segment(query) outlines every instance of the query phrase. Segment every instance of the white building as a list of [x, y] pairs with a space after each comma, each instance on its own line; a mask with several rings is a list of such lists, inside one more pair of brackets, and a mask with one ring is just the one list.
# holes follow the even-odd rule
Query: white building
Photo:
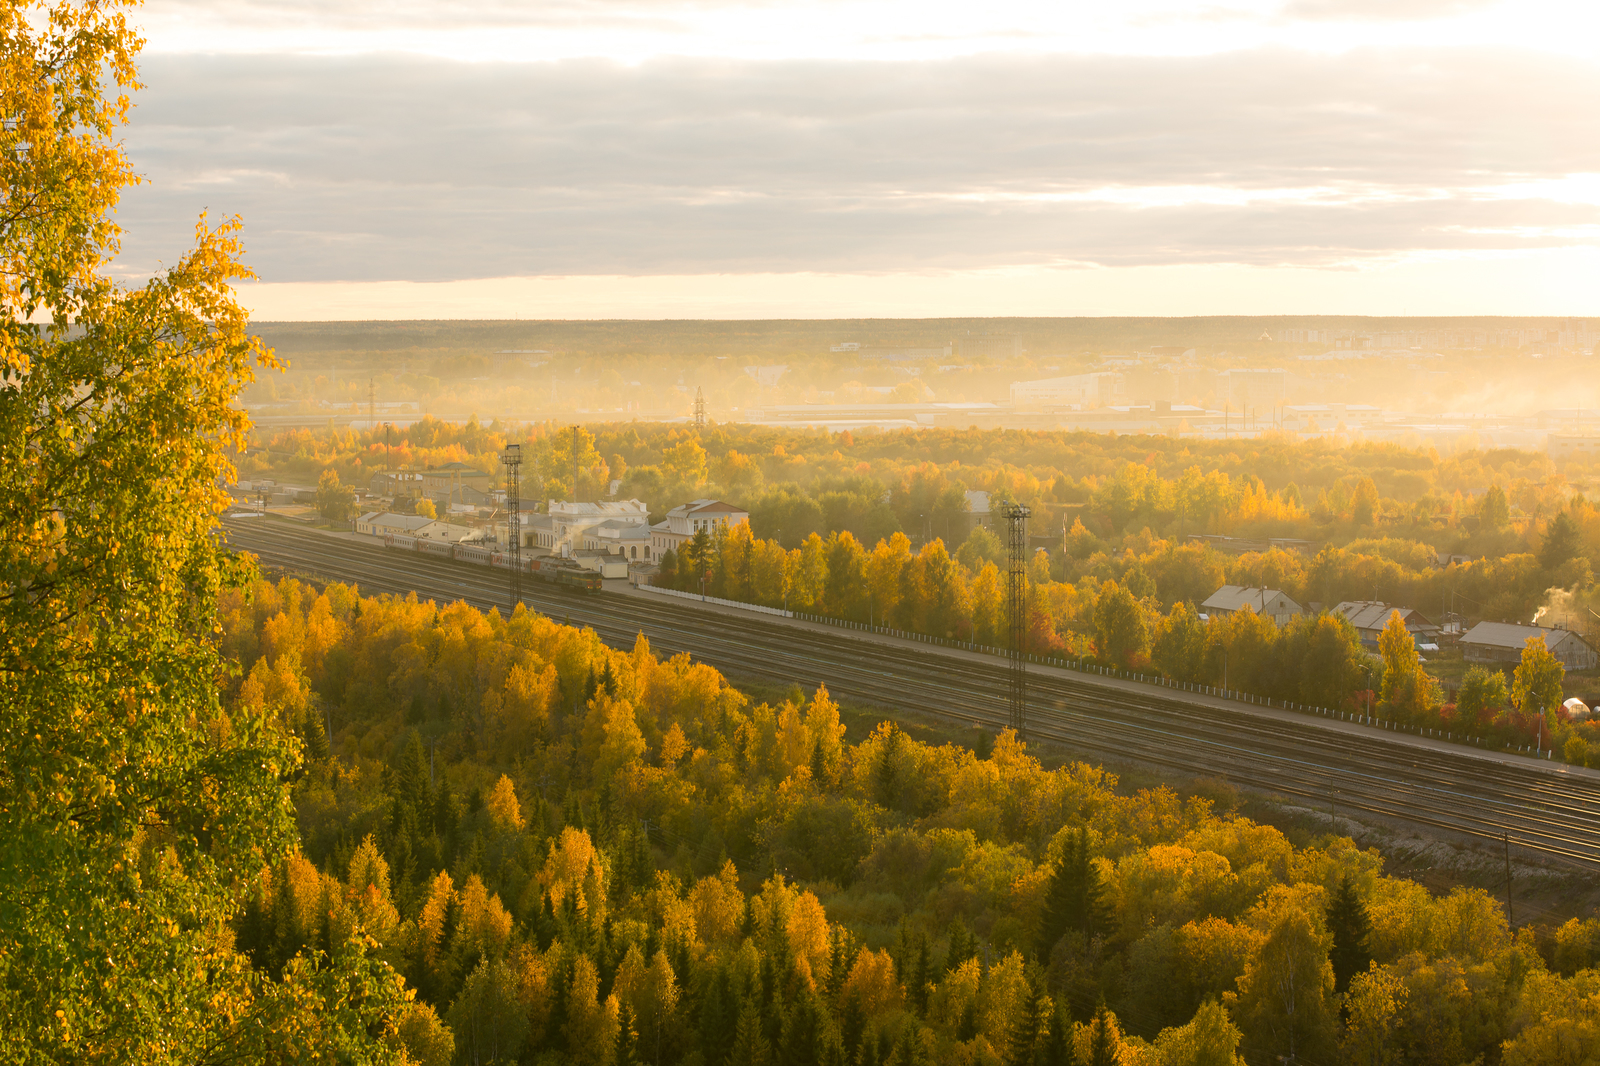
[[652, 536], [652, 532], [648, 526], [616, 519], [610, 519], [582, 531], [577, 538], [577, 551], [603, 551], [631, 562], [648, 560]]
[[648, 507], [642, 500], [630, 499], [625, 501], [580, 503], [551, 500], [548, 505], [547, 514], [550, 520], [551, 532], [557, 542], [569, 541], [583, 530], [611, 521], [648, 527]]
[[732, 527], [749, 520], [749, 512], [722, 501], [700, 499], [677, 507], [668, 512], [666, 520], [650, 527], [649, 562], [658, 562], [667, 551], [678, 551], [682, 545], [703, 530], [711, 534], [717, 527]]
[[1048, 406], [1081, 405], [1097, 405], [1111, 400], [1119, 390], [1121, 375], [1114, 372], [1091, 373], [1012, 383], [1010, 387], [1010, 399], [1013, 406], [1037, 408]]

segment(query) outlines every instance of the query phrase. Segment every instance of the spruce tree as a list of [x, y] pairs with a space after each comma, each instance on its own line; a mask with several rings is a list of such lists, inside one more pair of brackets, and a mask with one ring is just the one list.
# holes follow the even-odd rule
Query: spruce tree
[[926, 1066], [928, 1061], [926, 1051], [920, 1036], [920, 1026], [914, 1021], [908, 1021], [902, 1029], [896, 1049], [896, 1066]]
[[911, 962], [908, 985], [909, 999], [919, 1016], [926, 1014], [928, 999], [928, 989], [932, 976], [928, 941], [925, 933], [919, 933], [916, 949]]
[[719, 965], [714, 975], [707, 981], [705, 992], [700, 1001], [698, 1015], [701, 1042], [708, 1061], [714, 1063], [722, 1061], [731, 1044], [737, 1022], [738, 1006], [730, 971], [726, 965]]
[[746, 1000], [737, 1018], [732, 1044], [726, 1061], [731, 1065], [766, 1066], [770, 1061], [770, 1045], [762, 1031], [763, 1026], [757, 1006], [753, 1000]]
[[943, 970], [946, 973], [952, 972], [968, 959], [977, 954], [973, 938], [963, 921], [957, 919], [950, 931], [949, 943]]
[[1063, 1008], [1052, 1003], [1049, 1012], [1049, 1026], [1038, 1060], [1039, 1066], [1076, 1066], [1077, 1059], [1071, 1039], [1071, 1020]]
[[845, 997], [840, 1009], [839, 1024], [841, 1039], [846, 1054], [854, 1058], [860, 1050], [866, 1025], [866, 1019], [857, 995], [851, 994]]
[[1087, 1066], [1117, 1066], [1117, 1041], [1112, 1030], [1109, 1014], [1103, 999], [1098, 1004], [1092, 1022], [1090, 1056], [1090, 1060]]
[[810, 771], [813, 782], [818, 789], [824, 789], [828, 783], [826, 754], [819, 738], [813, 745], [810, 760]]
[[1041, 988], [1037, 970], [1030, 967], [1023, 993], [1023, 999], [1007, 1037], [1005, 1060], [1006, 1066], [1034, 1066], [1039, 1034], [1044, 1021], [1044, 1010], [1045, 996]]
[[1365, 905], [1357, 894], [1349, 876], [1345, 875], [1329, 901], [1326, 911], [1327, 922], [1333, 941], [1329, 958], [1334, 972], [1337, 991], [1344, 992], [1354, 976], [1368, 969], [1373, 958], [1365, 945], [1371, 924]]
[[618, 1021], [618, 1030], [615, 1047], [614, 1062], [615, 1066], [639, 1066], [641, 1060], [638, 1055], [638, 1038], [633, 1011], [625, 1000], [621, 1005]]
[[306, 714], [303, 725], [304, 755], [311, 762], [320, 762], [326, 760], [330, 752], [329, 740], [324, 727], [322, 716], [313, 708]]
[[819, 1066], [821, 1050], [824, 1042], [822, 1030], [823, 1020], [810, 996], [801, 996], [785, 1016], [781, 1039], [778, 1043], [776, 1059], [780, 1066]]
[[1068, 837], [1062, 856], [1053, 873], [1047, 890], [1046, 907], [1038, 943], [1038, 956], [1041, 963], [1048, 965], [1051, 951], [1062, 936], [1075, 931], [1089, 936], [1103, 923], [1102, 886], [1090, 853], [1086, 829], [1080, 828]]

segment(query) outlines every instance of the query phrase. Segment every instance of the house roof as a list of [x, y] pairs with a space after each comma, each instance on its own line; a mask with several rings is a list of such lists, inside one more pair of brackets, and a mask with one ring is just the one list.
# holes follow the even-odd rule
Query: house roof
[[636, 522], [627, 522], [614, 519], [609, 519], [585, 530], [586, 535], [624, 540], [648, 540], [650, 535], [650, 529]]
[[745, 509], [719, 500], [703, 499], [697, 499], [673, 509], [672, 514], [687, 515], [709, 512], [716, 513], [745, 513]]
[[1547, 647], [1554, 648], [1566, 640], [1575, 640], [1588, 646], [1581, 636], [1571, 630], [1495, 622], [1480, 622], [1461, 637], [1462, 643], [1516, 649], [1522, 649], [1528, 639], [1538, 636], [1544, 636]]
[[1224, 585], [1204, 601], [1203, 608], [1230, 612], [1240, 610], [1247, 605], [1257, 613], [1263, 613], [1264, 606], [1281, 595], [1298, 612], [1301, 606], [1279, 590], [1246, 586]]
[[638, 516], [647, 513], [647, 506], [636, 498], [623, 501], [576, 502], [553, 500], [549, 502], [548, 513], [566, 517], [626, 516]]
[[400, 514], [385, 512], [372, 512], [363, 516], [360, 521], [375, 526], [406, 530], [415, 530], [435, 521], [424, 516]]
[[1409, 631], [1437, 631], [1439, 628], [1414, 609], [1394, 606], [1380, 601], [1346, 601], [1338, 604], [1333, 611], [1346, 617], [1357, 630], [1379, 630], [1385, 627], [1391, 614], [1398, 611]]

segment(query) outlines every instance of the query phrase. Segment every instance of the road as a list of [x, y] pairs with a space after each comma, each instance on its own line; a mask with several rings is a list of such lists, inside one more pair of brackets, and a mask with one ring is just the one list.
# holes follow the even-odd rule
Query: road
[[[1600, 867], [1600, 773], [1226, 700], [1045, 667], [1029, 667], [1029, 737], [1055, 743], [1083, 758], [1147, 765], [1182, 776], [1219, 776], [1245, 787], [1302, 799], [1308, 807], [1375, 816], [1488, 841], [1502, 840], [1582, 867]], [[993, 657], [633, 592], [588, 597], [525, 581], [524, 599], [532, 609], [593, 628], [608, 645], [628, 649], [641, 631], [657, 653], [687, 652], [728, 675], [810, 687], [822, 681], [840, 699], [996, 728], [1005, 722], [1007, 687], [1004, 662]], [[367, 594], [415, 592], [422, 597], [505, 608], [507, 598], [505, 573], [436, 557], [389, 551], [363, 538], [337, 537], [269, 518], [229, 522], [230, 544], [257, 554], [264, 564], [354, 583]]]

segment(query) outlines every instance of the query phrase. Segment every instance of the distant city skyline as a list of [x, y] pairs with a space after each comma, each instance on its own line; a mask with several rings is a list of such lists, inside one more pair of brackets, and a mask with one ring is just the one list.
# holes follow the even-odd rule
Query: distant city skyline
[[598, 0], [548, 4], [176, 2], [134, 11], [148, 38], [128, 149], [147, 183], [124, 196], [122, 275], [133, 280], [180, 255], [196, 213], [243, 214], [250, 262], [263, 278], [242, 293], [260, 318], [623, 318], [983, 315], [1404, 314], [1600, 314], [1600, 147], [1593, 134], [1600, 91], [1600, 38], [1592, 16], [1570, 4], [1323, 0], [1282, 3], [987, 6], [982, 12], [882, 0], [812, 4]]

